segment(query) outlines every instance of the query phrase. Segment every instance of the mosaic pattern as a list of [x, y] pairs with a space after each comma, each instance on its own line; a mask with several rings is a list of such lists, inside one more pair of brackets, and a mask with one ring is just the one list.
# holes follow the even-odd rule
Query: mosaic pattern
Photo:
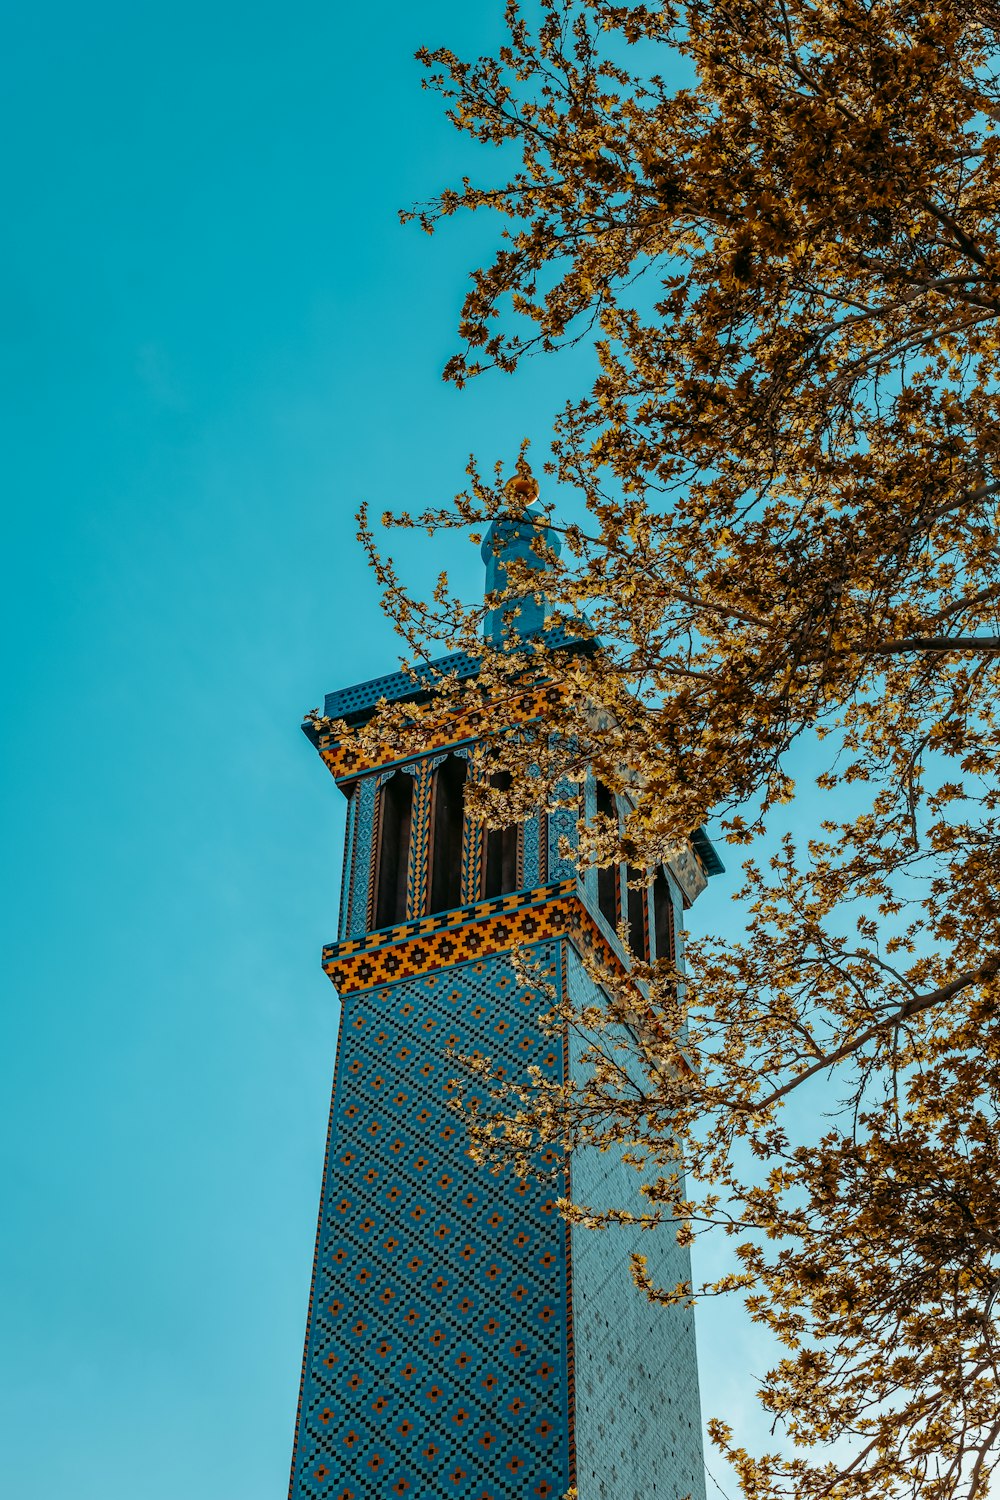
[[690, 907], [707, 885], [707, 877], [701, 862], [690, 847], [682, 851], [669, 862], [669, 868], [683, 894], [685, 907]]
[[431, 766], [425, 761], [406, 768], [415, 774], [415, 781], [410, 834], [406, 905], [407, 916], [412, 919], [421, 915], [425, 909], [428, 873], [428, 855], [430, 835], [430, 813], [433, 784], [433, 772]]
[[[346, 883], [350, 894], [338, 929], [341, 940], [354, 940], [370, 934], [373, 918], [374, 850], [378, 840], [378, 789], [394, 772], [389, 771], [359, 780], [352, 795], [348, 817], [347, 844], [350, 873]], [[527, 819], [520, 832], [518, 854], [518, 889], [532, 891], [541, 887], [550, 866], [558, 883], [574, 876], [574, 862], [557, 854], [561, 836], [576, 844], [576, 810], [570, 806]], [[399, 767], [414, 777], [414, 805], [408, 869], [407, 920], [419, 920], [426, 906], [434, 771], [447, 758], [445, 754], [421, 761], [401, 762]], [[463, 836], [462, 869], [463, 909], [476, 903], [481, 886], [484, 848], [482, 828], [466, 820]], [[619, 946], [610, 928], [597, 914], [596, 870], [588, 869], [579, 875], [587, 903], [617, 954]], [[701, 869], [694, 854], [689, 851], [667, 865], [674, 889], [690, 904], [691, 892], [677, 880], [680, 872]], [[593, 815], [593, 783], [588, 783], [582, 803]], [[473, 747], [459, 747], [447, 751], [473, 761]], [[618, 869], [622, 905], [624, 910], [624, 872]], [[568, 782], [561, 785], [561, 794], [572, 795], [573, 787]]]
[[351, 887], [351, 872], [353, 868], [353, 846], [357, 824], [358, 798], [357, 794], [352, 794], [348, 802], [345, 825], [344, 857], [338, 923], [338, 938], [342, 940], [349, 936], [349, 911]]
[[476, 901], [481, 893], [484, 837], [481, 824], [476, 824], [466, 816], [463, 827], [462, 860], [462, 898], [465, 905]]
[[[600, 943], [609, 960], [612, 954], [576, 895], [574, 881], [529, 892], [516, 893], [374, 933], [362, 940], [351, 940], [323, 948], [323, 967], [342, 995], [394, 982], [408, 976], [419, 975], [546, 938], [573, 935], [583, 942]], [[584, 924], [591, 929], [588, 938], [583, 935]]]
[[[508, 962], [495, 956], [351, 997], [343, 1013], [291, 1489], [293, 1500], [559, 1500], [574, 1480], [569, 1374], [571, 1367], [571, 1299], [566, 1230], [555, 1209], [560, 1183], [518, 1182], [485, 1175], [467, 1159], [465, 1136], [448, 1105], [455, 1068], [448, 1049], [487, 1053], [515, 1077], [534, 1064], [549, 1078], [564, 1077], [564, 1051], [536, 1031], [537, 997], [521, 993]], [[561, 984], [561, 943], [539, 943], [534, 954], [554, 983]]]
[[356, 831], [353, 846], [353, 864], [345, 873], [345, 880], [350, 886], [346, 937], [363, 936], [369, 929], [369, 915], [373, 869], [374, 840], [376, 835], [376, 811], [379, 782], [373, 777], [360, 781], [352, 797], [357, 806], [355, 817]]
[[585, 780], [583, 788], [583, 796], [584, 814], [588, 823], [593, 821], [597, 812], [597, 783], [595, 778], [588, 774]]
[[[573, 1316], [576, 1393], [577, 1486], [582, 1500], [706, 1499], [694, 1319], [692, 1308], [660, 1308], [648, 1303], [628, 1276], [628, 1258], [635, 1250], [647, 1257], [652, 1278], [662, 1287], [691, 1282], [691, 1253], [666, 1229], [650, 1234], [621, 1223], [597, 1235], [573, 1229]], [[574, 1153], [571, 1180], [578, 1200], [641, 1213], [648, 1204], [640, 1195], [640, 1185], [655, 1178], [655, 1170], [639, 1173], [624, 1162], [622, 1145], [605, 1151], [585, 1147]], [[568, 996], [576, 1007], [591, 1004], [594, 987], [571, 949], [563, 966]], [[577, 1034], [570, 1039], [570, 1072], [581, 1083], [589, 1071], [581, 1061], [587, 1042]], [[637, 1085], [643, 1085], [642, 1072], [632, 1069]]]
[[[629, 968], [629, 957], [601, 917], [586, 905], [576, 881], [563, 881], [528, 892], [518, 892], [324, 947], [322, 965], [342, 996], [394, 983], [410, 976], [427, 975], [489, 954], [500, 954], [547, 939], [567, 938], [577, 953], [593, 956], [605, 967], [619, 971]], [[654, 1047], [661, 1041], [660, 1021], [638, 996], [647, 994], [640, 982], [631, 1022], [637, 1034]]]
[[[560, 854], [560, 841], [565, 837], [574, 848], [578, 840], [577, 829], [578, 810], [576, 806], [549, 809], [546, 817], [548, 850], [548, 874], [550, 880], [563, 880], [575, 875], [575, 867], [572, 861], [565, 858]], [[578, 789], [573, 784], [564, 778], [557, 786], [556, 795], [560, 800], [574, 798]]]
[[522, 828], [519, 850], [520, 856], [519, 884], [523, 888], [534, 888], [545, 882], [544, 814], [540, 813], [526, 820]]
[[[339, 940], [356, 939], [370, 933], [373, 921], [375, 851], [380, 835], [378, 790], [395, 772], [385, 772], [377, 776], [361, 778], [354, 786], [348, 807], [344, 889], [338, 933]], [[430, 823], [434, 771], [447, 756], [441, 755], [430, 760], [402, 763], [400, 767], [415, 779], [407, 887], [407, 915], [411, 921], [421, 916], [426, 905]], [[548, 852], [543, 843], [547, 821], [544, 813], [529, 819], [521, 829], [518, 851], [518, 890], [534, 889], [544, 883]], [[462, 872], [462, 899], [464, 907], [475, 903], [480, 895], [484, 852], [483, 828], [466, 818], [463, 833]], [[461, 747], [446, 752], [472, 761], [472, 751]], [[573, 874], [570, 864], [564, 865], [568, 874]]]
[[[647, 1233], [619, 1224], [597, 1234], [574, 1227], [572, 1235], [575, 1376], [575, 1427], [579, 1500], [675, 1500], [681, 1496], [705, 1500], [705, 1486], [693, 1309], [655, 1307], [636, 1289], [628, 1273], [629, 1254], [638, 1251], [648, 1258], [650, 1273], [659, 1284], [670, 1286], [691, 1280], [690, 1252], [667, 1230]], [[623, 1146], [602, 1152], [586, 1147], [573, 1154], [571, 1191], [582, 1202], [641, 1212], [647, 1205], [640, 1195], [640, 1185], [655, 1178], [655, 1170], [640, 1174], [623, 1162]], [[568, 996], [577, 1008], [592, 1003], [593, 985], [571, 949], [567, 952], [564, 972]], [[581, 1058], [587, 1042], [577, 1034], [570, 1039], [570, 1074], [580, 1082], [588, 1075]]]
[[[345, 914], [343, 897], [339, 936], [341, 940], [363, 936], [371, 930], [373, 919], [375, 852], [380, 837], [378, 789], [399, 769], [414, 777], [414, 792], [407, 883], [407, 913], [412, 919], [421, 915], [426, 905], [433, 773], [447, 756], [440, 755], [428, 760], [402, 762], [391, 770], [359, 780], [351, 794], [348, 815], [348, 840], [345, 864], [345, 889], [350, 891]], [[472, 759], [472, 747], [456, 747], [446, 753]], [[478, 894], [478, 855], [471, 872], [477, 882], [471, 900]]]
[[[405, 759], [474, 741], [483, 718], [480, 710], [454, 715], [436, 724], [431, 716], [441, 711], [431, 706], [414, 708], [412, 739], [405, 752]], [[376, 768], [399, 767], [396, 746], [380, 746], [376, 755], [364, 754], [352, 737], [337, 742], [320, 732], [317, 742], [322, 759], [336, 779], [351, 778]], [[524, 723], [543, 717], [561, 701], [562, 689], [553, 685], [526, 690], [520, 699], [505, 705], [505, 714], [511, 724]], [[421, 726], [421, 717], [429, 721]]]

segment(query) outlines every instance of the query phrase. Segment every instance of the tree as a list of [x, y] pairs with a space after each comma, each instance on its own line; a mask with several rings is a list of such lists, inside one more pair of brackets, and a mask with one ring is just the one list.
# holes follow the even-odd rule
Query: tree
[[[760, 1393], [799, 1455], [750, 1457], [718, 1420], [712, 1432], [750, 1496], [983, 1496], [1000, 1457], [996, 1309], [1000, 1279], [1000, 824], [1000, 568], [998, 564], [1000, 289], [1000, 85], [996, 76], [1000, 6], [985, 0], [682, 0], [662, 7], [542, 0], [531, 16], [507, 4], [508, 41], [495, 57], [467, 63], [445, 49], [421, 54], [456, 126], [517, 164], [505, 181], [448, 190], [417, 214], [426, 229], [463, 210], [493, 210], [504, 224], [495, 259], [475, 272], [447, 376], [458, 382], [577, 340], [594, 344], [595, 380], [558, 417], [548, 471], [581, 496], [581, 514], [539, 558], [559, 620], [603, 644], [577, 654], [541, 641], [529, 653], [488, 652], [477, 685], [442, 684], [441, 713], [474, 699], [516, 781], [512, 794], [483, 793], [490, 816], [511, 816], [539, 791], [557, 800], [586, 761], [632, 805], [622, 836], [606, 822], [585, 833], [580, 857], [652, 866], [711, 815], [730, 846], [775, 836], [774, 854], [745, 863], [746, 932], [695, 944], [684, 989], [665, 963], [633, 970], [648, 985], [644, 1027], [621, 1031], [639, 1003], [632, 979], [608, 979], [608, 1010], [586, 1021], [612, 1041], [593, 1050], [594, 1078], [574, 1091], [499, 1091], [494, 1116], [473, 1121], [480, 1156], [521, 1166], [539, 1140], [620, 1141], [659, 1172], [649, 1211], [684, 1237], [718, 1225], [737, 1237], [741, 1271], [703, 1293], [736, 1288], [785, 1348]], [[477, 621], [441, 588], [426, 605], [411, 600], [363, 528], [400, 629], [417, 650], [441, 634], [472, 647]], [[505, 706], [530, 670], [560, 685], [557, 734], [503, 735]], [[420, 524], [478, 526], [499, 508], [523, 505], [529, 486], [505, 492], [473, 471], [471, 491]], [[829, 1078], [845, 1109], [810, 1132], [783, 1107]], [[807, 764], [821, 814], [804, 845], [780, 821]], [[689, 1290], [654, 1287], [637, 1259], [634, 1272], [650, 1296], [670, 1302]], [[565, 1210], [600, 1223], [601, 1204]], [[532, 584], [514, 570], [510, 598]]]

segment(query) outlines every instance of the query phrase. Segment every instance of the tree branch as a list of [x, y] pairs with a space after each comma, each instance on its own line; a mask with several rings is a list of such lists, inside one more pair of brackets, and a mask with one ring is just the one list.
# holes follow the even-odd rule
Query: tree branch
[[947, 984], [927, 994], [914, 996], [894, 1011], [884, 1016], [859, 1035], [828, 1054], [761, 1101], [756, 1101], [751, 1105], [736, 1106], [738, 1111], [744, 1113], [756, 1113], [767, 1109], [812, 1077], [854, 1053], [885, 1030], [892, 1028], [945, 1001], [964, 989], [993, 977], [1000, 971], [1000, 954], [974, 971], [968, 971]]
[[936, 654], [944, 654], [952, 651], [977, 652], [990, 655], [1000, 653], [1000, 636], [964, 636], [946, 637], [915, 636], [887, 640], [869, 647], [875, 654], [890, 655], [911, 652], [924, 652]]

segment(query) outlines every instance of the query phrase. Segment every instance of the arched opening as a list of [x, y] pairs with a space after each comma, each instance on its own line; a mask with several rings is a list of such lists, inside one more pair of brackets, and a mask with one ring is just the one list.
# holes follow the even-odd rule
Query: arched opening
[[647, 919], [646, 914], [646, 879], [645, 872], [629, 864], [626, 868], [627, 886], [627, 913], [630, 947], [633, 954], [642, 962], [647, 962], [649, 954]]
[[432, 802], [432, 822], [428, 913], [436, 913], [452, 909], [462, 904], [461, 882], [464, 809], [464, 789], [467, 773], [467, 763], [464, 758], [451, 755], [436, 769]]
[[376, 873], [375, 930], [406, 921], [407, 877], [413, 806], [414, 778], [406, 772], [398, 771], [381, 787], [378, 826], [379, 836]]
[[662, 868], [657, 871], [653, 884], [653, 930], [655, 957], [659, 960], [675, 961], [674, 921], [673, 903], [666, 874]]
[[[515, 823], [503, 828], [489, 828], [485, 829], [482, 886], [483, 898], [491, 898], [519, 889], [518, 866], [519, 825]], [[511, 785], [510, 772], [500, 771], [490, 776], [490, 785], [500, 791], [508, 791]]]
[[[619, 920], [619, 872], [617, 862], [607, 866], [599, 868], [597, 872], [598, 900], [599, 911], [612, 928], [616, 927]], [[599, 780], [596, 786], [596, 807], [597, 813], [606, 817], [617, 827], [617, 809], [615, 799], [611, 791]]]

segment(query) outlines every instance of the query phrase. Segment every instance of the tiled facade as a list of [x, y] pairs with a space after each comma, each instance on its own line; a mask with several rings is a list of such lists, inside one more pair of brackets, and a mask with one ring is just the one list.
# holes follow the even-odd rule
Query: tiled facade
[[[576, 1394], [574, 1420], [579, 1500], [705, 1500], [705, 1483], [693, 1310], [655, 1307], [636, 1291], [629, 1274], [629, 1254], [635, 1250], [645, 1255], [654, 1281], [669, 1288], [690, 1279], [690, 1253], [666, 1233], [644, 1233], [626, 1226], [613, 1226], [597, 1234], [574, 1226], [571, 1243]], [[640, 1177], [615, 1151], [601, 1152], [591, 1148], [578, 1151], [573, 1157], [571, 1193], [579, 1203], [638, 1210]], [[575, 1005], [589, 1004], [592, 986], [573, 947], [568, 948], [564, 980]], [[578, 1076], [583, 1043], [577, 1038], [570, 1046], [570, 1076]]]
[[[508, 958], [492, 955], [349, 995], [344, 1002], [306, 1350], [292, 1495], [313, 1500], [454, 1497], [458, 1500], [558, 1500], [572, 1481], [572, 1428], [567, 1418], [571, 1331], [566, 1229], [553, 1208], [558, 1186], [490, 1177], [468, 1160], [463, 1130], [448, 1106], [456, 1067], [448, 1050], [488, 1053], [515, 1076], [531, 1063], [552, 1079], [563, 1074], [562, 1049], [538, 1035], [532, 1002], [519, 992]], [[561, 943], [551, 940], [534, 945], [532, 955], [560, 983]]]
[[[593, 801], [592, 788], [562, 787], [564, 806], [542, 809], [521, 828], [517, 848], [517, 889], [483, 900], [483, 831], [465, 822], [461, 838], [461, 906], [428, 915], [435, 775], [448, 752], [475, 759], [475, 724], [456, 721], [404, 761], [372, 759], [313, 723], [306, 731], [349, 799], [338, 939], [323, 950], [323, 966], [340, 994], [342, 1007], [289, 1500], [559, 1500], [575, 1484], [581, 1500], [704, 1500], [694, 1328], [689, 1313], [653, 1310], [628, 1280], [628, 1232], [567, 1230], [554, 1205], [567, 1186], [561, 1176], [523, 1181], [487, 1174], [470, 1160], [462, 1124], [453, 1109], [456, 1054], [489, 1055], [500, 1076], [516, 1080], [535, 1067], [546, 1080], [567, 1081], [579, 1067], [579, 1049], [541, 1034], [537, 1017], [549, 1002], [518, 986], [512, 951], [526, 952], [555, 988], [586, 1004], [594, 992], [580, 956], [594, 951], [611, 966], [625, 961], [617, 936], [597, 911], [590, 878], [579, 882], [572, 857], [578, 819]], [[397, 768], [413, 776], [403, 920], [373, 932], [383, 787]], [[580, 1152], [571, 1162], [572, 1192], [581, 1203], [635, 1203], [638, 1180], [613, 1153]], [[427, 686], [403, 674], [327, 696], [327, 717], [361, 725], [380, 698], [427, 699]], [[673, 1284], [689, 1275], [686, 1254], [666, 1237], [642, 1244], [654, 1273]], [[692, 851], [688, 867], [667, 872], [676, 912], [696, 895], [706, 864]], [[532, 684], [524, 713], [545, 713], [546, 688]], [[462, 676], [473, 676], [476, 663], [463, 657], [447, 661]]]

